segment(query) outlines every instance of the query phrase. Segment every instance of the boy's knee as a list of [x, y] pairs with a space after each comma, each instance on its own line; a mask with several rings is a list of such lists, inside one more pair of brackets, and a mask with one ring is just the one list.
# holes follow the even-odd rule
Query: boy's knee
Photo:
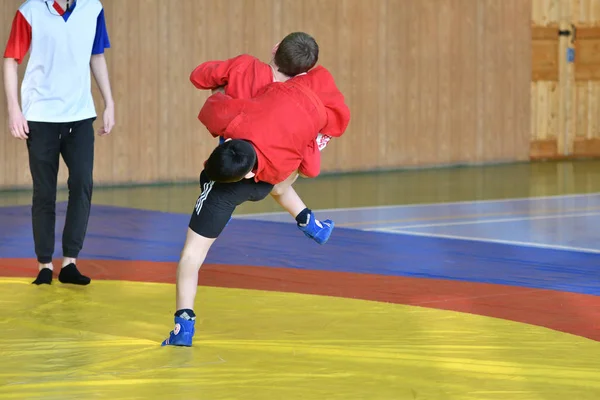
[[277, 196], [281, 196], [282, 195], [286, 192], [289, 187], [290, 186], [276, 185], [272, 188], [271, 195]]
[[212, 238], [207, 238], [196, 233], [192, 229], [188, 228], [188, 232], [185, 244], [181, 253], [181, 262], [201, 265], [202, 264], [210, 248], [216, 239]]
[[202, 249], [191, 247], [193, 246], [187, 246], [182, 250], [180, 262], [186, 264], [191, 264], [196, 265], [199, 267], [203, 262], [206, 256], [206, 253], [202, 251]]

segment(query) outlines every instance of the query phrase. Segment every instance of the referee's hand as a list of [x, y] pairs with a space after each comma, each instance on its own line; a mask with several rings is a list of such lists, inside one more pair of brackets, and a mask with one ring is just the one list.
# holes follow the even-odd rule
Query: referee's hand
[[13, 110], [9, 110], [9, 129], [13, 137], [23, 140], [28, 139], [29, 130], [27, 121], [19, 108]]

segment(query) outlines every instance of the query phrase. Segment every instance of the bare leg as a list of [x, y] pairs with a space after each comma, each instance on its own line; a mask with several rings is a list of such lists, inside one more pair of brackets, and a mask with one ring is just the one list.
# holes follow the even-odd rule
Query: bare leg
[[199, 270], [205, 259], [207, 254], [215, 239], [206, 238], [197, 234], [188, 228], [186, 240], [177, 270], [176, 305], [177, 310], [188, 309], [194, 310], [194, 304], [197, 291]]
[[195, 314], [193, 310], [197, 291], [199, 270], [204, 261], [211, 246], [216, 239], [207, 238], [200, 235], [188, 228], [186, 240], [181, 256], [177, 271], [176, 286], [176, 300], [175, 327], [170, 333], [168, 338], [162, 342], [162, 346], [191, 346], [193, 337], [195, 332]]
[[271, 196], [287, 211], [288, 211], [293, 218], [296, 218], [300, 212], [307, 208], [307, 207], [292, 186], [299, 176], [298, 172], [295, 172], [286, 179], [286, 180], [276, 185], [271, 192]]
[[296, 220], [298, 228], [308, 237], [314, 240], [319, 244], [325, 244], [328, 240], [334, 227], [334, 222], [330, 220], [318, 221], [293, 188], [292, 185], [299, 176], [299, 172], [295, 172], [284, 181], [276, 185], [271, 192], [271, 196]]

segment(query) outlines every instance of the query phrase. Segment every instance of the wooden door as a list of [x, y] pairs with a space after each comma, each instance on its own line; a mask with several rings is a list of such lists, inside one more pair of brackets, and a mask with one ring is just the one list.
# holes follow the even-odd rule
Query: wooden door
[[573, 125], [573, 134], [569, 143], [568, 154], [578, 157], [600, 157], [600, 27], [579, 26], [575, 25], [574, 40], [575, 59], [574, 64], [574, 86]]
[[533, 0], [533, 5], [531, 34], [532, 42], [531, 123], [532, 132], [530, 150], [530, 159], [550, 159], [596, 157], [600, 157], [600, 0]]

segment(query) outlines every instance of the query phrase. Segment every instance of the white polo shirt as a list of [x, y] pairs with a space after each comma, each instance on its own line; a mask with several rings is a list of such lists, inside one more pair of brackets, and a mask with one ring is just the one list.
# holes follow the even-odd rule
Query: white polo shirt
[[45, 122], [71, 122], [96, 117], [96, 113], [91, 91], [90, 59], [92, 54], [102, 54], [110, 45], [105, 23], [103, 7], [99, 0], [75, 0], [66, 11], [54, 0], [27, 0], [18, 10], [13, 21], [10, 35], [3, 58], [14, 58], [20, 64], [30, 49], [30, 56], [21, 88], [21, 102], [23, 114], [28, 121]]

